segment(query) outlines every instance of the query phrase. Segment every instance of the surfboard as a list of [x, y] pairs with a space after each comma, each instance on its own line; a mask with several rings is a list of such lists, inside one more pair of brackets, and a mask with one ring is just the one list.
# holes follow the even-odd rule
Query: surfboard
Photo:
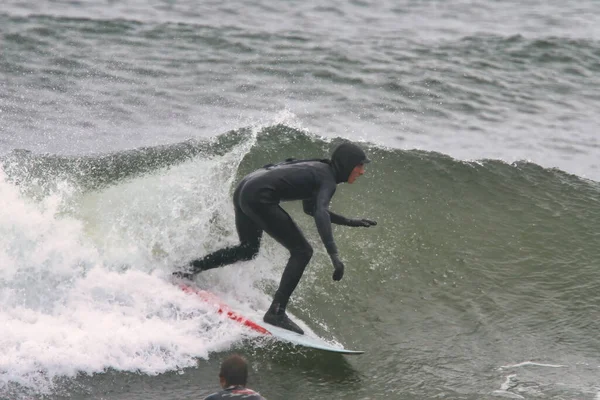
[[219, 314], [222, 314], [246, 327], [261, 336], [272, 337], [280, 341], [299, 346], [325, 351], [349, 355], [354, 355], [363, 354], [365, 351], [345, 349], [347, 348], [334, 345], [315, 335], [304, 334], [304, 335], [284, 329], [265, 323], [262, 321], [258, 322], [242, 315], [232, 309], [226, 304], [216, 295], [210, 292], [179, 281], [177, 284], [181, 290], [189, 294], [196, 296], [203, 301], [213, 305]]

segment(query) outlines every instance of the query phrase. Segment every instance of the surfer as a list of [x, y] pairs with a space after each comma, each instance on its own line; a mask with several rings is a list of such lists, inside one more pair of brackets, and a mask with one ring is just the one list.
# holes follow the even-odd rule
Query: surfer
[[219, 375], [220, 384], [223, 390], [210, 395], [204, 400], [215, 400], [237, 398], [251, 400], [266, 400], [260, 394], [251, 389], [246, 388], [248, 373], [247, 361], [239, 355], [235, 354], [225, 359], [221, 364]]
[[199, 272], [245, 260], [252, 260], [259, 252], [262, 235], [265, 231], [291, 253], [271, 305], [263, 318], [264, 322], [302, 334], [303, 330], [287, 316], [285, 311], [289, 300], [313, 254], [313, 249], [289, 214], [279, 205], [281, 201], [302, 200], [304, 213], [313, 216], [321, 239], [326, 248], [334, 268], [333, 281], [340, 281], [344, 274], [344, 265], [339, 257], [337, 247], [333, 237], [331, 223], [335, 224], [356, 227], [371, 227], [377, 222], [367, 219], [355, 219], [344, 217], [329, 210], [330, 201], [336, 190], [337, 184], [345, 182], [352, 184], [365, 172], [365, 164], [370, 162], [363, 150], [353, 143], [345, 142], [335, 147], [330, 159], [297, 160], [289, 159], [281, 163], [268, 165], [247, 175], [241, 180], [233, 194], [236, 227], [240, 241], [239, 245], [218, 250], [190, 263], [188, 271], [174, 272], [175, 276], [191, 279]]

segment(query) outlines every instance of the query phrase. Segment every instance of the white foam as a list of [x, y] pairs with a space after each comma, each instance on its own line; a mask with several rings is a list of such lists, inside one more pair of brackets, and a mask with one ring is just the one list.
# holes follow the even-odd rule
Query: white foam
[[541, 363], [534, 362], [530, 361], [525, 361], [523, 362], [515, 364], [498, 367], [501, 369], [512, 368], [527, 366], [538, 366], [542, 367], [559, 368], [566, 367], [566, 365], [555, 364]]
[[[8, 181], [0, 169], [0, 349], [0, 398], [10, 385], [18, 384], [41, 393], [51, 390], [53, 378], [95, 373], [110, 369], [155, 374], [193, 366], [198, 358], [207, 358], [211, 352], [226, 350], [248, 333], [242, 326], [216, 313], [207, 305], [167, 282], [176, 263], [205, 253], [202, 244], [214, 249], [236, 240], [230, 196], [230, 184], [247, 145], [243, 145], [239, 150], [215, 160], [196, 160], [181, 168], [175, 167], [117, 185], [102, 191], [78, 196], [75, 202], [69, 191], [53, 194], [37, 202], [23, 196], [16, 185]], [[235, 266], [210, 275], [206, 280], [218, 290], [234, 290], [259, 309], [264, 308], [270, 299], [253, 284], [262, 279], [277, 280], [277, 271], [270, 272], [270, 261], [263, 256], [240, 269]], [[244, 280], [231, 280], [239, 271]]]
[[64, 297], [54, 302], [49, 310], [39, 310], [18, 306], [0, 312], [0, 321], [4, 330], [1, 340], [0, 370], [5, 372], [0, 379], [2, 383], [15, 382], [28, 386], [33, 382], [38, 382], [41, 374], [50, 379], [56, 376], [73, 376], [78, 372], [94, 373], [103, 371], [108, 368], [126, 371], [139, 371], [150, 375], [194, 365], [196, 357], [206, 358], [209, 352], [225, 349], [240, 338], [243, 333], [242, 328], [229, 323], [213, 312], [206, 312], [208, 306], [187, 295], [160, 277], [133, 270], [122, 273], [112, 272], [98, 267], [91, 270], [85, 277], [78, 279]]

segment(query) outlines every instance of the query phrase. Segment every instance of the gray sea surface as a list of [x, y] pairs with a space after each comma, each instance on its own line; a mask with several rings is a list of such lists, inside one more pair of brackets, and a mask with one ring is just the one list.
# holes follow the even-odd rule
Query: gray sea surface
[[[2, 0], [0, 10], [0, 399], [198, 399], [218, 389], [218, 363], [231, 352], [240, 352], [251, 362], [250, 385], [269, 399], [495, 399], [598, 399], [600, 258], [600, 3], [593, 1], [440, 1], [220, 2], [115, 0], [93, 1]], [[172, 270], [188, 260], [237, 241], [230, 196], [237, 180], [254, 169], [290, 157], [325, 157], [342, 138], [362, 142], [373, 161], [357, 184], [340, 187], [330, 208], [342, 214], [377, 219], [380, 224], [370, 229], [335, 228], [334, 233], [348, 272], [340, 283], [331, 281], [331, 266], [310, 218], [295, 204], [285, 205], [315, 248], [315, 254], [290, 304], [290, 313], [310, 331], [347, 347], [365, 350], [364, 356], [344, 357], [261, 340], [167, 282]], [[269, 305], [288, 254], [267, 237], [257, 259], [200, 275], [196, 284], [213, 291], [242, 313], [260, 313]]]

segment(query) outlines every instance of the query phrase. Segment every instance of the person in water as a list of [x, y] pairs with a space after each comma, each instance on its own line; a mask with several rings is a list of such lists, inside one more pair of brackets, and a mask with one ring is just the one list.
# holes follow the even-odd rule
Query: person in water
[[240, 355], [235, 354], [225, 359], [221, 364], [219, 375], [220, 384], [223, 390], [210, 395], [204, 399], [207, 400], [234, 399], [236, 398], [250, 400], [266, 400], [261, 395], [253, 390], [246, 387], [248, 374], [248, 368], [246, 360]]
[[281, 201], [302, 200], [304, 213], [313, 216], [321, 239], [329, 255], [334, 268], [333, 281], [340, 281], [344, 274], [344, 265], [339, 257], [338, 250], [332, 234], [332, 223], [353, 227], [371, 227], [377, 222], [367, 219], [353, 219], [344, 217], [329, 210], [329, 204], [336, 190], [337, 184], [345, 182], [352, 184], [365, 172], [365, 164], [370, 162], [363, 150], [353, 143], [345, 142], [335, 147], [330, 159], [298, 160], [290, 159], [278, 164], [270, 164], [245, 176], [238, 185], [233, 195], [236, 227], [240, 241], [239, 245], [218, 250], [200, 259], [192, 261], [188, 271], [174, 272], [175, 276], [191, 279], [199, 272], [245, 260], [251, 260], [258, 254], [262, 235], [265, 231], [291, 253], [271, 305], [262, 320], [267, 323], [302, 334], [303, 330], [287, 316], [286, 309], [288, 302], [313, 254], [313, 249], [289, 214], [280, 205]]

